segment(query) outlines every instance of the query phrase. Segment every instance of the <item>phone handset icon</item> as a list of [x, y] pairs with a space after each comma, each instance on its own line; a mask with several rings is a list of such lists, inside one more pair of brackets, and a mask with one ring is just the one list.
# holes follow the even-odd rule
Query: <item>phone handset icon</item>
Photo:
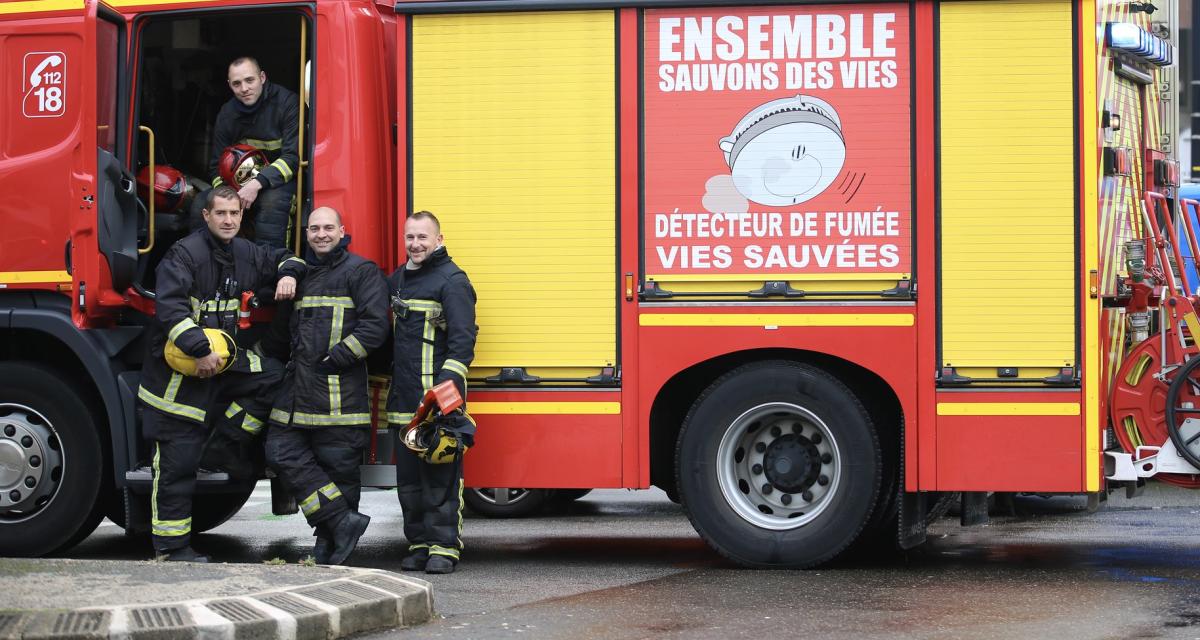
[[30, 88], [36, 88], [40, 85], [42, 80], [41, 75], [44, 70], [48, 67], [56, 67], [62, 64], [63, 60], [61, 56], [57, 55], [50, 55], [37, 65], [29, 77]]

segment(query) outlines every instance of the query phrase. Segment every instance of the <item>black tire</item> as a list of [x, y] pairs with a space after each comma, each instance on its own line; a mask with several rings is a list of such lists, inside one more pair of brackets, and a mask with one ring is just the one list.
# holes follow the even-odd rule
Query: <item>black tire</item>
[[42, 556], [70, 546], [91, 534], [104, 515], [104, 501], [100, 499], [102, 488], [110, 484], [104, 476], [107, 452], [87, 404], [67, 379], [47, 367], [27, 362], [0, 362], [0, 458], [4, 472], [0, 474], [0, 554], [7, 556]]
[[592, 489], [558, 489], [553, 491], [551, 498], [552, 501], [559, 504], [568, 504], [582, 498], [591, 493]]
[[243, 507], [253, 493], [254, 485], [249, 485], [239, 488], [236, 493], [207, 493], [194, 496], [193, 505], [193, 533], [200, 533], [214, 529], [227, 521]]
[[[514, 518], [527, 517], [540, 512], [550, 500], [554, 490], [544, 489], [517, 489], [469, 488], [463, 492], [463, 499], [467, 507], [474, 513], [491, 518]], [[506, 491], [500, 496], [508, 499], [497, 500], [497, 491]]]
[[[254, 485], [232, 487], [229, 493], [206, 493], [193, 495], [193, 533], [200, 533], [211, 530], [227, 521], [243, 507], [253, 493]], [[142, 523], [135, 523], [134, 531], [129, 531], [126, 511], [122, 500], [118, 507], [110, 509], [107, 515], [109, 519], [132, 535], [149, 535], [150, 524], [144, 515]], [[144, 514], [151, 514], [150, 494], [133, 494], [129, 498], [137, 501], [137, 511]]]
[[745, 365], [720, 377], [701, 394], [684, 420], [676, 448], [676, 478], [684, 508], [697, 532], [722, 555], [747, 566], [802, 568], [830, 561], [854, 541], [871, 515], [880, 491], [882, 469], [880, 444], [869, 415], [857, 397], [838, 379], [818, 367], [789, 361], [767, 361]]

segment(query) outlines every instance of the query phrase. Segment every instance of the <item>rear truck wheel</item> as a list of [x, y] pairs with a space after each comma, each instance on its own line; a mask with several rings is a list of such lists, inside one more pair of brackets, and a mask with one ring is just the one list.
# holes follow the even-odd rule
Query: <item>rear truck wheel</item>
[[[192, 533], [199, 533], [211, 530], [227, 521], [245, 505], [255, 488], [253, 484], [229, 485], [228, 489], [217, 492], [211, 490], [193, 495]], [[131, 491], [107, 513], [108, 518], [119, 526], [125, 529], [128, 535], [138, 535], [149, 534], [151, 526], [151, 495], [147, 493], [136, 493]], [[131, 508], [134, 513], [132, 523], [128, 512]], [[125, 502], [132, 501], [132, 505]]]
[[228, 493], [207, 493], [194, 495], [193, 510], [193, 532], [200, 533], [214, 529], [227, 521], [237, 513], [245, 504], [253, 492], [255, 485], [251, 484], [239, 488], [236, 492]]
[[555, 491], [546, 489], [496, 488], [469, 488], [463, 492], [463, 499], [467, 507], [477, 514], [491, 518], [511, 518], [526, 517], [540, 512]]
[[105, 504], [100, 500], [106, 454], [90, 411], [85, 401], [63, 378], [50, 369], [28, 362], [2, 362], [0, 366], [0, 556], [41, 556], [72, 545], [91, 534], [103, 517]]
[[838, 379], [818, 367], [789, 361], [768, 361], [744, 365], [720, 377], [702, 393], [685, 418], [676, 447], [676, 473], [682, 504], [697, 532], [722, 555], [747, 566], [803, 568], [829, 561], [854, 541], [872, 513], [880, 490], [882, 470], [880, 445], [869, 416], [859, 399]]

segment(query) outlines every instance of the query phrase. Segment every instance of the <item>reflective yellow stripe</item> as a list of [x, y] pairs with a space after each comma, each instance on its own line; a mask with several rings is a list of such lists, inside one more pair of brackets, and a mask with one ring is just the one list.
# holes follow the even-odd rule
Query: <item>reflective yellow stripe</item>
[[292, 179], [293, 172], [286, 162], [281, 159], [274, 161], [270, 166], [277, 168], [286, 182]]
[[198, 328], [198, 325], [190, 317], [182, 320], [174, 325], [170, 330], [168, 334], [168, 340], [174, 343], [177, 338], [184, 332], [192, 328]]
[[412, 311], [420, 311], [428, 313], [431, 312], [435, 315], [439, 314], [442, 310], [442, 305], [436, 301], [421, 299], [411, 299], [402, 301], [407, 308]]
[[296, 425], [311, 426], [350, 426], [366, 424], [370, 424], [371, 418], [370, 413], [358, 413], [331, 415], [324, 415], [304, 413], [298, 412], [292, 415], [292, 423]]
[[422, 543], [420, 544], [410, 544], [408, 548], [409, 551], [416, 551], [424, 549], [429, 549], [430, 545]]
[[257, 418], [247, 413], [244, 417], [241, 427], [243, 431], [256, 435], [262, 430], [264, 423]]
[[352, 352], [358, 359], [364, 359], [369, 355], [356, 337], [352, 334], [346, 338], [343, 342]]
[[405, 425], [409, 423], [415, 415], [412, 413], [387, 412], [386, 416], [389, 423]]
[[320, 508], [319, 499], [319, 494], [315, 490], [313, 493], [301, 501], [299, 505], [304, 515], [309, 516], [316, 512]]
[[460, 552], [456, 549], [445, 547], [438, 545], [431, 545], [429, 553], [432, 555], [439, 555], [449, 557], [458, 560], [460, 557]]
[[260, 356], [253, 351], [245, 351], [249, 362], [250, 372], [255, 373], [262, 372], [262, 364]]
[[[263, 140], [247, 138], [243, 138], [242, 143], [250, 145], [262, 150], [269, 151], [277, 150], [281, 149], [282, 143], [282, 139]], [[144, 3], [147, 0], [143, 0]]]
[[232, 402], [229, 406], [224, 415], [227, 418], [231, 418], [239, 413], [244, 409], [236, 402]]
[[214, 177], [211, 183], [213, 188], [215, 188], [223, 184], [223, 180], [219, 177]]
[[621, 406], [619, 402], [471, 402], [470, 407], [471, 414], [532, 415], [615, 415], [620, 414]]
[[433, 359], [434, 353], [433, 342], [435, 338], [435, 327], [431, 319], [434, 314], [426, 312], [423, 325], [423, 336], [421, 352], [422, 359], [421, 364], [421, 381], [423, 390], [429, 390], [433, 385], [433, 378], [434, 364]]
[[443, 364], [443, 368], [457, 374], [461, 377], [466, 378], [468, 370], [466, 366], [457, 360], [451, 359], [447, 359]]
[[167, 521], [152, 519], [152, 534], [156, 536], [165, 537], [176, 537], [189, 534], [191, 529], [192, 518], [188, 518], [183, 520]]
[[993, 403], [945, 402], [938, 402], [937, 407], [937, 415], [958, 416], [1078, 416], [1081, 412], [1080, 404], [1076, 402], [1027, 402]]
[[332, 350], [335, 345], [341, 341], [343, 328], [345, 307], [341, 306], [334, 307], [328, 345], [327, 349]]
[[152, 497], [151, 501], [152, 515], [152, 522], [158, 520], [158, 508], [157, 501], [159, 485], [160, 471], [160, 445], [158, 441], [154, 441], [154, 454], [152, 460]]
[[330, 501], [342, 496], [340, 489], [332, 482], [317, 490], [322, 494]]
[[278, 409], [272, 409], [269, 415], [269, 420], [285, 425], [289, 424], [291, 420], [291, 414], [285, 411]]
[[205, 410], [167, 400], [154, 395], [144, 387], [139, 387], [138, 397], [151, 406], [164, 412], [192, 419], [201, 422], [205, 421]]
[[277, 269], [283, 267], [287, 262], [291, 261], [295, 261], [305, 265], [304, 260], [294, 256], [286, 258], [277, 265]]
[[6, 284], [29, 283], [68, 283], [72, 281], [71, 275], [65, 271], [16, 271], [14, 272], [0, 272], [0, 285]]
[[295, 308], [299, 309], [327, 307], [342, 308], [355, 308], [354, 302], [350, 297], [340, 296], [307, 296], [296, 303]]
[[202, 308], [205, 311], [213, 312], [218, 311], [235, 311], [240, 309], [240, 301], [237, 299], [227, 299], [222, 301], [212, 300], [208, 300], [203, 303]]
[[[462, 539], [463, 521], [463, 508], [464, 504], [463, 497], [463, 493], [465, 486], [464, 480], [460, 477], [459, 481], [458, 500], [458, 505], [456, 541], [460, 550], [465, 547]], [[461, 455], [465, 455], [466, 449], [465, 447]]]
[[759, 313], [747, 314], [722, 313], [708, 314], [684, 313], [671, 314], [658, 313], [650, 313], [639, 316], [639, 325], [644, 326], [677, 327], [710, 326], [815, 327], [868, 326], [913, 326], [915, 317], [910, 313], [853, 314], [832, 313], [792, 314]]
[[173, 372], [162, 400], [169, 402], [174, 402], [174, 401], [183, 378], [182, 374], [177, 372]]
[[329, 398], [330, 415], [340, 415], [341, 411], [341, 406], [340, 375], [329, 375], [327, 379]]

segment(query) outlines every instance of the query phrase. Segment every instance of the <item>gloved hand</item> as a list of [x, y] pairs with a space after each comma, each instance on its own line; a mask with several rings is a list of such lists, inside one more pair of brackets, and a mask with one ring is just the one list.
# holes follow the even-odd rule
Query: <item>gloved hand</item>
[[326, 355], [325, 357], [318, 361], [314, 367], [314, 370], [321, 375], [337, 375], [339, 372], [339, 368], [334, 363], [330, 356]]

